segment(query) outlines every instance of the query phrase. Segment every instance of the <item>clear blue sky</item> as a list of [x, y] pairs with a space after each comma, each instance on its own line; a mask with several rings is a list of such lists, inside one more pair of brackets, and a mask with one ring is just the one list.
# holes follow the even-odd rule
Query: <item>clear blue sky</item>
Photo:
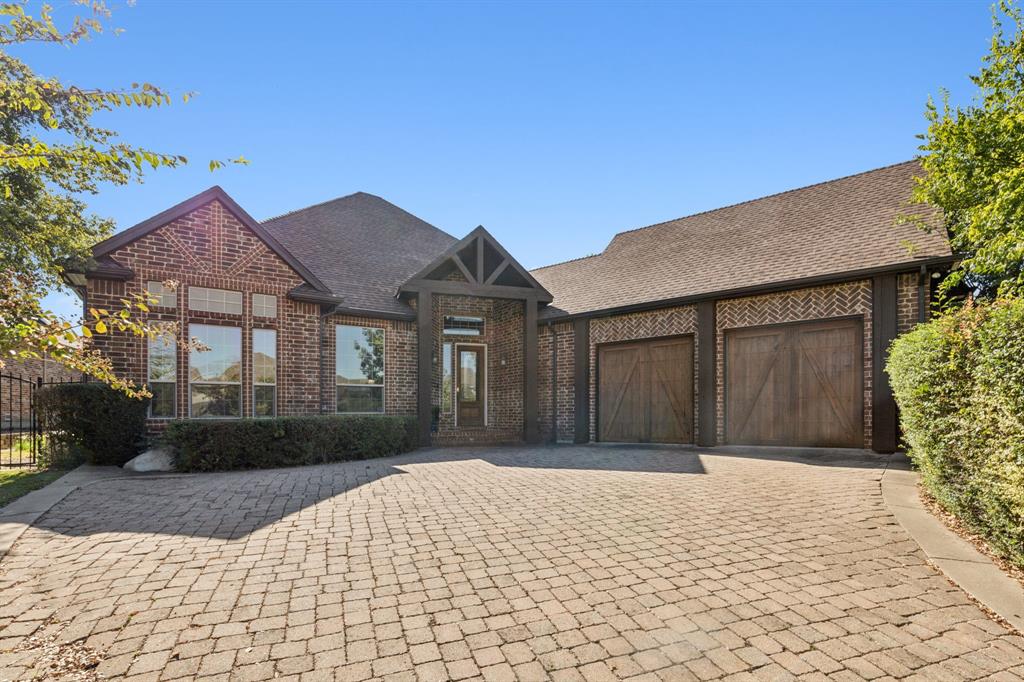
[[[704, 3], [176, 3], [139, 0], [136, 6], [117, 9], [113, 22], [125, 31], [68, 50], [40, 46], [19, 52], [37, 71], [77, 84], [114, 87], [140, 80], [199, 95], [191, 103], [156, 112], [127, 111], [102, 119], [134, 143], [189, 156], [195, 164], [185, 170], [153, 172], [145, 184], [111, 189], [90, 201], [92, 207], [125, 228], [216, 183], [259, 219], [360, 190], [379, 195], [459, 237], [481, 223], [529, 268], [601, 251], [616, 232], [912, 158], [926, 98], [946, 85], [962, 101], [992, 34], [987, 2]], [[204, 162], [241, 153], [253, 164], [210, 173]], [[70, 18], [77, 9], [65, 3], [58, 16]], [[51, 297], [51, 303], [65, 311], [75, 306]]]

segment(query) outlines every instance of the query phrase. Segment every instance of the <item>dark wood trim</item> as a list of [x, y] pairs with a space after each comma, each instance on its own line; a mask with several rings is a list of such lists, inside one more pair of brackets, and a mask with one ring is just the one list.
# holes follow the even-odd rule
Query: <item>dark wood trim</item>
[[697, 363], [698, 381], [697, 392], [698, 414], [697, 445], [710, 448], [716, 444], [716, 415], [717, 411], [716, 380], [716, 310], [717, 300], [699, 301], [697, 308], [697, 349], [698, 359]]
[[541, 322], [564, 322], [581, 318], [598, 318], [698, 303], [707, 300], [725, 300], [832, 284], [869, 279], [877, 275], [906, 273], [916, 271], [922, 266], [929, 267], [952, 264], [955, 260], [954, 256], [948, 256], [898, 264], [799, 279], [794, 279], [771, 283], [664, 299], [571, 314], [546, 316]]
[[417, 304], [417, 343], [418, 347], [417, 356], [417, 410], [420, 445], [429, 446], [431, 442], [431, 424], [433, 356], [433, 326], [432, 293], [428, 291], [418, 293]]
[[[411, 277], [406, 283], [400, 286], [397, 293], [421, 291], [424, 282], [440, 282], [426, 279], [431, 273], [451, 258], [458, 259], [458, 252], [472, 243], [477, 242], [477, 274], [468, 285], [463, 285], [462, 291], [441, 291], [445, 293], [524, 299], [524, 296], [504, 296], [476, 292], [474, 287], [487, 287], [484, 282], [482, 259], [484, 241], [489, 242], [503, 259], [509, 261], [509, 267], [513, 267], [530, 286], [520, 288], [532, 292], [537, 300], [549, 303], [553, 297], [533, 276], [530, 272], [521, 266], [483, 226], [478, 226], [462, 239], [457, 241], [438, 257]], [[508, 289], [520, 289], [519, 287], [504, 287]]]
[[501, 262], [486, 280], [483, 284], [489, 285], [493, 284], [496, 279], [509, 267], [511, 260], [506, 259]]
[[590, 439], [590, 363], [589, 320], [585, 318], [574, 320], [574, 443], [588, 443]]
[[865, 315], [859, 314], [849, 314], [843, 315], [819, 317], [815, 317], [807, 319], [792, 320], [783, 322], [767, 323], [755, 325], [743, 325], [732, 327], [722, 327], [723, 334], [730, 331], [751, 330], [765, 329], [776, 327], [786, 327], [803, 324], [812, 324], [821, 322], [847, 320], [863, 320]]
[[455, 264], [461, 272], [468, 283], [476, 283], [476, 279], [472, 273], [468, 269], [459, 257], [457, 255], [450, 258], [449, 260]]
[[929, 286], [929, 275], [927, 266], [922, 266], [920, 272], [918, 279], [918, 289], [917, 293], [918, 303], [918, 322], [923, 323], [927, 321], [929, 312], [927, 308], [926, 293], [926, 287]]
[[872, 449], [881, 453], [890, 453], [896, 451], [898, 427], [896, 407], [888, 377], [884, 369], [890, 345], [897, 335], [897, 282], [895, 274], [874, 277], [872, 287]]
[[527, 300], [523, 302], [525, 307], [524, 326], [524, 407], [525, 429], [524, 438], [527, 443], [535, 443], [539, 442], [538, 423], [538, 344], [537, 305], [536, 300]]
[[538, 294], [537, 290], [531, 288], [513, 287], [501, 285], [492, 285], [435, 280], [413, 279], [402, 286], [402, 292], [419, 292], [428, 291], [444, 294], [523, 300], [548, 303], [550, 299], [546, 300]]
[[484, 239], [482, 235], [476, 238], [476, 272], [475, 281], [478, 283], [483, 283], [485, 279], [484, 272]]

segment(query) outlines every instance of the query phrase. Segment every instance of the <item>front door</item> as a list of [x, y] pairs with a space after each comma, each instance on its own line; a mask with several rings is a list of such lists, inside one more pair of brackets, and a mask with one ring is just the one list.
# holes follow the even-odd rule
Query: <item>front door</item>
[[485, 366], [483, 349], [479, 347], [465, 346], [457, 346], [458, 364], [457, 407], [457, 421], [459, 426], [483, 426], [485, 422]]

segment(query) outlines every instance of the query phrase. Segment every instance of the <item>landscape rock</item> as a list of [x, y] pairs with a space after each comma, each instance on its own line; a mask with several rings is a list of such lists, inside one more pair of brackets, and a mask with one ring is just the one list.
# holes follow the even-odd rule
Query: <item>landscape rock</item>
[[174, 470], [174, 461], [173, 456], [170, 450], [165, 448], [151, 448], [125, 463], [123, 466], [124, 470], [136, 472], [165, 472]]

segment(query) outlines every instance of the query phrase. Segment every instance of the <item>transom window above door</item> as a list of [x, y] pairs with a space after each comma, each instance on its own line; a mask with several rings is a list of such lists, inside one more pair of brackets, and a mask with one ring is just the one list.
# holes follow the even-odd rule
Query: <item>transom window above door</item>
[[470, 336], [479, 336], [483, 334], [485, 321], [483, 317], [446, 315], [444, 318], [443, 333], [447, 335]]

